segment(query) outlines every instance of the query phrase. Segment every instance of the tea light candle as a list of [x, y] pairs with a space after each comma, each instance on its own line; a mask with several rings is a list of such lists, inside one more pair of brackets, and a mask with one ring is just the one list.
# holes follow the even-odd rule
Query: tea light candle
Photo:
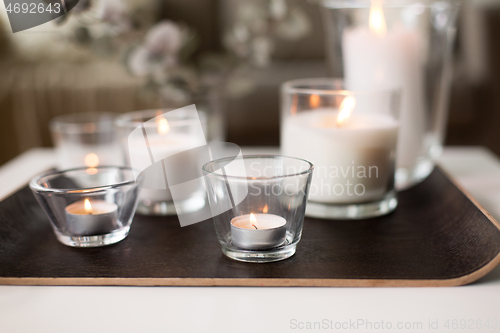
[[66, 212], [67, 228], [72, 234], [85, 236], [105, 234], [117, 228], [118, 220], [118, 216], [117, 212], [118, 208], [116, 204], [101, 200], [95, 200], [83, 199], [67, 206], [65, 210]]
[[285, 120], [283, 128], [282, 153], [287, 156], [294, 156], [310, 160], [315, 166], [315, 171], [312, 178], [309, 200], [323, 203], [338, 204], [347, 204], [368, 202], [380, 199], [386, 194], [389, 186], [394, 180], [394, 172], [395, 154], [399, 123], [389, 115], [364, 113], [350, 115], [355, 103], [354, 97], [346, 97], [340, 106], [341, 112], [333, 108], [323, 108], [302, 112]]
[[284, 243], [286, 236], [286, 221], [283, 217], [272, 214], [254, 214], [249, 214], [238, 216], [231, 220], [231, 232], [232, 244], [237, 247], [250, 250], [267, 249], [278, 246]]

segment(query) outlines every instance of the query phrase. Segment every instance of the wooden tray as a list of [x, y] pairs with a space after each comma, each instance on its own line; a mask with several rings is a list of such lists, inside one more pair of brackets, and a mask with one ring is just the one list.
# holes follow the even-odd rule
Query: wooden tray
[[451, 181], [440, 169], [436, 169], [427, 180], [412, 189], [399, 193], [400, 205], [393, 214], [380, 218], [358, 221], [329, 221], [307, 218], [304, 224], [303, 237], [294, 256], [286, 261], [264, 264], [241, 263], [227, 258], [222, 254], [211, 220], [181, 228], [176, 218], [135, 216], [129, 237], [116, 245], [99, 248], [79, 249], [63, 246], [56, 239], [46, 217], [27, 186], [0, 202], [0, 283], [23, 285], [112, 285], [227, 286], [448, 286], [468, 284], [487, 274], [500, 262], [500, 225]]

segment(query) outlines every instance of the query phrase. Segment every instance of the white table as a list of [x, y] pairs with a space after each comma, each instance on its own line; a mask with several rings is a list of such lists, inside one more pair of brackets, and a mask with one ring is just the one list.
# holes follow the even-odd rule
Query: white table
[[[344, 327], [343, 332], [386, 332], [391, 324], [394, 332], [500, 332], [500, 267], [473, 285], [450, 288], [380, 288], [376, 289], [360, 288], [266, 288], [180, 287], [80, 287], [0, 286], [0, 332], [145, 332], [263, 332], [281, 332], [314, 331], [306, 326], [308, 322], [323, 325], [319, 331], [335, 331], [335, 325]], [[500, 219], [500, 160], [489, 151], [479, 147], [466, 148], [447, 148], [439, 163], [496, 218]], [[22, 186], [35, 174], [53, 166], [54, 154], [50, 149], [34, 149], [18, 157], [0, 168], [0, 198]], [[466, 320], [466, 327], [478, 325], [478, 319], [484, 325], [488, 319], [490, 329], [454, 329], [454, 320]], [[255, 149], [246, 148], [244, 153], [255, 152]], [[271, 153], [276, 150], [266, 149]], [[497, 328], [493, 329], [496, 320]]]

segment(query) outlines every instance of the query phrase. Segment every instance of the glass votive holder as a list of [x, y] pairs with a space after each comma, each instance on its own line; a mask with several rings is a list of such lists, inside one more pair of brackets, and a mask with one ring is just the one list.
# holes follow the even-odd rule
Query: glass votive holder
[[210, 162], [203, 166], [209, 201], [217, 236], [222, 248], [222, 252], [230, 258], [241, 261], [261, 263], [283, 260], [292, 256], [301, 237], [305, 211], [313, 167], [311, 163], [302, 159], [280, 156], [244, 156], [242, 157], [221, 159]]
[[[144, 179], [139, 196], [138, 213], [146, 215], [174, 215], [180, 213], [190, 213], [198, 211], [206, 205], [206, 197], [200, 172], [198, 180], [193, 180], [190, 190], [184, 191], [183, 197], [177, 196], [174, 205], [174, 199], [168, 184], [167, 176], [162, 159], [206, 145], [206, 142], [203, 129], [206, 125], [206, 119], [202, 114], [198, 114], [195, 109], [187, 107], [175, 110], [160, 109], [137, 111], [124, 114], [117, 118], [116, 123], [119, 134], [121, 148], [125, 157], [124, 164], [139, 169], [134, 164], [148, 165], [143, 171]], [[178, 170], [190, 165], [201, 165], [195, 160], [200, 157], [195, 154], [180, 154], [174, 163]], [[140, 126], [144, 129], [137, 135], [130, 134]]]
[[453, 46], [457, 31], [456, 26], [461, 0], [318, 0], [321, 4], [325, 33], [325, 48], [331, 76], [344, 78], [347, 90], [394, 89], [401, 89], [401, 101], [400, 134], [397, 150], [396, 173], [396, 188], [406, 188], [415, 184], [426, 178], [434, 168], [434, 162], [442, 150], [447, 120], [451, 79]]
[[98, 166], [109, 165], [123, 165], [123, 156], [117, 138], [117, 133], [114, 124], [115, 115], [111, 113], [101, 112], [87, 112], [63, 115], [53, 118], [50, 123], [50, 128], [57, 155], [57, 166], [59, 170], [64, 170], [81, 167], [85, 167], [94, 168]]
[[399, 92], [395, 90], [373, 91], [351, 91], [343, 90], [343, 81], [334, 79], [316, 78], [290, 81], [283, 84], [282, 88], [281, 151], [284, 155], [307, 159], [315, 164], [315, 171], [312, 181], [306, 215], [319, 218], [346, 219], [360, 219], [383, 215], [392, 212], [397, 206], [396, 192], [394, 188], [396, 150], [399, 126]]
[[123, 240], [128, 234], [137, 205], [138, 200], [139, 185], [142, 180], [140, 176], [136, 182], [132, 169], [125, 167], [97, 167], [89, 173], [89, 168], [79, 168], [62, 171], [49, 172], [33, 178], [30, 183], [30, 187], [38, 201], [49, 218], [57, 238], [63, 244], [75, 247], [95, 247], [113, 244]]

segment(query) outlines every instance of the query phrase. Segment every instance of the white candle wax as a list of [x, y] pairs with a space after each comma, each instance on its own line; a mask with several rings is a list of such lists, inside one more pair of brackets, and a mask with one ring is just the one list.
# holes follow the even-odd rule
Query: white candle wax
[[315, 166], [309, 196], [309, 200], [317, 202], [339, 204], [359, 203], [377, 200], [382, 198], [394, 180], [394, 166], [395, 154], [398, 132], [398, 122], [389, 116], [378, 114], [354, 114], [340, 127], [336, 126], [338, 111], [333, 109], [319, 109], [302, 112], [285, 120], [283, 125], [282, 142], [282, 153], [286, 156], [295, 156], [311, 161]]
[[400, 121], [401, 127], [397, 150], [397, 167], [412, 168], [417, 163], [418, 157], [425, 153], [424, 145], [426, 120], [424, 100], [424, 61], [423, 57], [425, 45], [423, 36], [420, 35], [418, 31], [410, 29], [396, 28], [381, 34], [377, 34], [365, 27], [346, 30], [343, 36], [342, 46], [343, 52], [345, 85], [347, 90], [360, 91], [386, 89], [402, 89]]
[[85, 199], [66, 206], [66, 220], [68, 232], [74, 235], [80, 235], [85, 236], [106, 234], [118, 228], [119, 224], [117, 212], [118, 208], [116, 204], [100, 200], [95, 200]]
[[231, 234], [232, 244], [237, 247], [250, 250], [267, 249], [278, 246], [284, 243], [286, 236], [286, 221], [283, 217], [272, 214], [248, 214], [244, 215], [238, 216], [231, 220]]

